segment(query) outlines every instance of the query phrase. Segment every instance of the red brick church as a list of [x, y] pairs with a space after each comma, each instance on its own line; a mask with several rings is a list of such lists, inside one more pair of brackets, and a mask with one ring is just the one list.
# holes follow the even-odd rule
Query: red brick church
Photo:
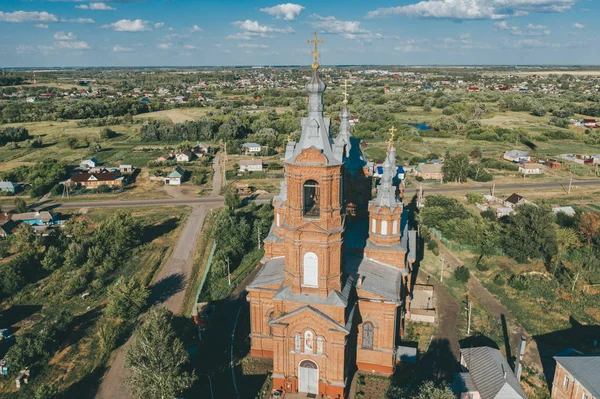
[[399, 198], [393, 141], [389, 146], [375, 198], [371, 198], [372, 177], [357, 139], [351, 136], [349, 112], [346, 99], [340, 117], [341, 121], [339, 133], [335, 139], [330, 135], [330, 119], [324, 116], [323, 94], [326, 87], [319, 76], [316, 55], [311, 78], [305, 87], [308, 93], [308, 116], [301, 119], [302, 133], [298, 142], [288, 142], [285, 153], [285, 179], [280, 192], [274, 199], [274, 222], [264, 244], [265, 252], [262, 268], [247, 289], [251, 315], [251, 355], [273, 358], [273, 388], [289, 392], [302, 392], [333, 398], [345, 398], [353, 374], [356, 369], [388, 375], [393, 373], [396, 362], [395, 350], [401, 334], [413, 263], [416, 255], [417, 232], [408, 229], [408, 214]]

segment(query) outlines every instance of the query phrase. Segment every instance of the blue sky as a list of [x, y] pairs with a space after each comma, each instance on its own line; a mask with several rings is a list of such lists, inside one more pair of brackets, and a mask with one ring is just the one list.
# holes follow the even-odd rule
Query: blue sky
[[0, 0], [0, 66], [147, 66], [256, 65], [311, 64], [310, 47], [306, 42], [316, 30], [325, 41], [321, 49], [321, 64], [380, 64], [384, 65], [467, 64], [600, 64], [600, 25], [596, 22], [600, 11], [600, 0], [326, 0], [300, 0], [289, 3], [266, 0], [108, 0], [101, 1], [51, 0]]

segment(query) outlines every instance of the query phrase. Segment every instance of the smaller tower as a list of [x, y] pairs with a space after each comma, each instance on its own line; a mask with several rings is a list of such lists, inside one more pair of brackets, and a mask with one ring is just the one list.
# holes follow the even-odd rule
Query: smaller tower
[[390, 130], [391, 136], [388, 146], [388, 152], [383, 165], [383, 174], [380, 183], [377, 188], [377, 194], [375, 198], [369, 202], [369, 237], [367, 245], [365, 249], [365, 255], [369, 258], [401, 268], [405, 268], [405, 259], [397, 256], [399, 248], [401, 250], [403, 204], [398, 197], [396, 188], [394, 184], [394, 178], [398, 172], [395, 163], [395, 151], [393, 139], [396, 130], [393, 126]]

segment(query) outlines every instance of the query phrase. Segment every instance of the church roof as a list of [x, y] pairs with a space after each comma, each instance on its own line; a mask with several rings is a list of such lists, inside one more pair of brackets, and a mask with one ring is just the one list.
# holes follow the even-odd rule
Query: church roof
[[284, 257], [280, 257], [276, 258], [268, 259], [264, 264], [259, 272], [255, 278], [248, 287], [249, 289], [256, 288], [260, 288], [268, 285], [279, 284], [283, 283], [284, 275], [284, 264], [285, 260]]
[[316, 305], [328, 305], [340, 307], [346, 307], [348, 303], [349, 290], [342, 290], [342, 292], [332, 290], [327, 297], [321, 297], [317, 295], [296, 294], [292, 292], [291, 286], [281, 286], [280, 288], [273, 298], [275, 300], [284, 300], [297, 302]]
[[400, 296], [402, 270], [367, 258], [349, 254], [346, 257], [345, 271], [349, 274], [361, 279], [360, 286], [357, 284], [358, 289], [374, 294], [398, 303], [401, 301]]
[[383, 163], [383, 174], [380, 183], [377, 187], [377, 196], [370, 202], [373, 204], [380, 207], [395, 208], [402, 205], [396, 195], [396, 188], [394, 185], [394, 177], [397, 175], [395, 163], [395, 148], [392, 146]]
[[350, 333], [350, 330], [346, 328], [346, 326], [342, 325], [323, 312], [319, 310], [308, 305], [299, 308], [278, 318], [273, 319], [268, 322], [269, 325], [273, 325], [280, 324], [287, 319], [296, 315], [303, 312], [308, 312], [312, 313], [321, 318], [327, 321], [331, 324], [337, 329], [346, 333]]

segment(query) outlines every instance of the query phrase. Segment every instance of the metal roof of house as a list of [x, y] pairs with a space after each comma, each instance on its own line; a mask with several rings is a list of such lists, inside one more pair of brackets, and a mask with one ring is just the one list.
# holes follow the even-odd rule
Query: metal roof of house
[[358, 289], [374, 294], [395, 302], [400, 302], [400, 295], [402, 270], [370, 259], [350, 254], [346, 255], [345, 272], [362, 280], [356, 283]]
[[80, 173], [71, 175], [71, 181], [78, 183], [87, 181], [93, 176], [99, 181], [109, 181], [116, 180], [117, 178], [114, 172], [102, 172], [98, 173]]
[[600, 397], [600, 379], [599, 375], [600, 365], [600, 355], [591, 355], [587, 356], [555, 356], [554, 359], [570, 373], [587, 391], [595, 397]]
[[482, 399], [519, 399], [527, 397], [516, 378], [500, 350], [485, 346], [482, 347], [468, 348], [460, 349], [461, 357], [464, 361], [474, 383]]
[[50, 222], [53, 218], [53, 217], [51, 213], [46, 211], [41, 211], [43, 212], [30, 212], [17, 214], [13, 214], [12, 216], [12, 220], [14, 221], [37, 220], [39, 219], [45, 222]]
[[515, 193], [514, 193], [506, 199], [505, 202], [508, 202], [516, 205], [519, 202], [525, 198]]
[[18, 184], [11, 182], [5, 181], [1, 181], [0, 184], [0, 190], [15, 189], [18, 185]]
[[262, 165], [262, 160], [258, 159], [250, 159], [248, 160], [240, 160], [239, 164], [242, 165]]
[[428, 164], [422, 163], [417, 166], [416, 169], [417, 170], [422, 173], [438, 173], [442, 172], [442, 168], [443, 164]]

